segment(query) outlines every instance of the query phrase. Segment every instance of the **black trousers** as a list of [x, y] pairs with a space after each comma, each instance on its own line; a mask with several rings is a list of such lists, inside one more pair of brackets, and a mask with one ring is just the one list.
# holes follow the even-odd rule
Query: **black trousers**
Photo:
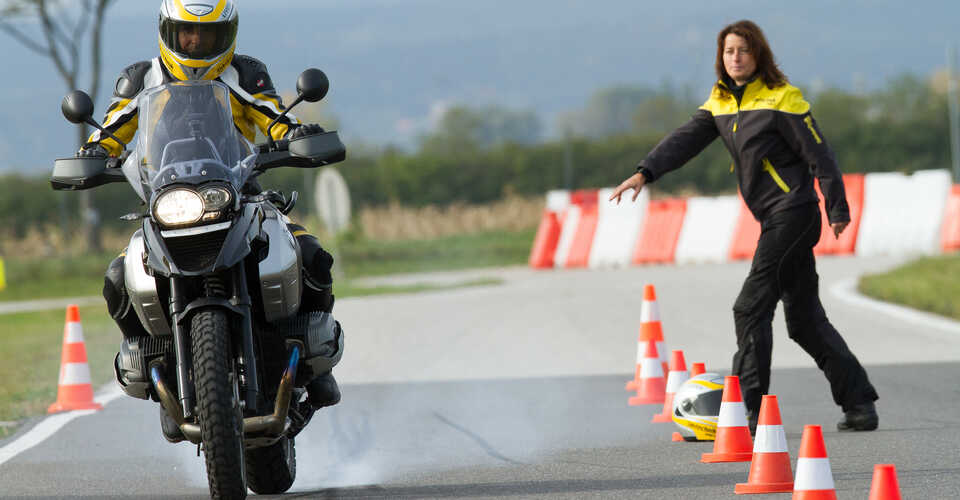
[[732, 374], [739, 376], [742, 394], [747, 409], [758, 413], [762, 397], [769, 390], [772, 352], [772, 323], [777, 302], [783, 300], [788, 335], [811, 356], [829, 381], [834, 401], [846, 411], [855, 405], [875, 401], [878, 396], [864, 369], [826, 316], [820, 300], [813, 248], [819, 240], [822, 222], [818, 204], [809, 204], [770, 214], [761, 224], [761, 233], [750, 271], [733, 308], [738, 348], [733, 360]]

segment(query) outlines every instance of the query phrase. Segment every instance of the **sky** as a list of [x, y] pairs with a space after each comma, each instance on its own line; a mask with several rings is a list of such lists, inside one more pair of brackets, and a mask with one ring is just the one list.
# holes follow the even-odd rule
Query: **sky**
[[[960, 41], [958, 1], [845, 1], [809, 0], [800, 4], [730, 0], [723, 2], [656, 2], [644, 0], [490, 0], [482, 1], [448, 0], [241, 0], [238, 52], [264, 60], [281, 92], [292, 92], [298, 72], [308, 67], [322, 68], [332, 82], [324, 109], [336, 117], [347, 144], [413, 146], [420, 135], [428, 132], [445, 109], [453, 105], [500, 106], [537, 112], [550, 138], [558, 115], [581, 108], [593, 92], [616, 85], [658, 86], [666, 82], [705, 96], [712, 82], [715, 35], [725, 24], [747, 17], [757, 22], [765, 31], [782, 69], [807, 93], [833, 86], [852, 90], [882, 87], [889, 78], [905, 73], [927, 75], [945, 66], [947, 47]], [[67, 90], [48, 60], [29, 51], [5, 34], [0, 32], [0, 53], [7, 54], [0, 104], [5, 119], [0, 129], [0, 168], [45, 173], [52, 158], [74, 152], [73, 127], [60, 117], [59, 102]], [[157, 1], [121, 0], [107, 12], [102, 91], [97, 98], [97, 116], [101, 116], [118, 73], [129, 64], [157, 56]], [[80, 82], [88, 87], [88, 74]]]

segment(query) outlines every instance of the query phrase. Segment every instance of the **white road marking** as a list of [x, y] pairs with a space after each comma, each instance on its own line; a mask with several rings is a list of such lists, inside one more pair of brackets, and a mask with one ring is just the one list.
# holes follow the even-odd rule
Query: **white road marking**
[[843, 301], [855, 305], [872, 309], [899, 319], [925, 327], [934, 329], [954, 335], [960, 335], [960, 322], [941, 316], [890, 303], [884, 302], [867, 297], [859, 293], [856, 287], [857, 279], [848, 279], [833, 284], [830, 288], [831, 294]]
[[[93, 414], [98, 410], [78, 410], [53, 415], [43, 420], [23, 435], [0, 449], [0, 465], [10, 460], [19, 454], [41, 443], [75, 418]], [[123, 395], [119, 387], [113, 385], [95, 398], [95, 401], [104, 406]]]

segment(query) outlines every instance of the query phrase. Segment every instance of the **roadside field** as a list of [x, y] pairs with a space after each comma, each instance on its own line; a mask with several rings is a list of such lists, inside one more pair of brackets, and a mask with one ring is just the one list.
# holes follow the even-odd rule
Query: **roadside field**
[[[0, 419], [5, 423], [0, 428], [0, 438], [6, 437], [16, 429], [17, 423], [28, 417], [45, 414], [49, 405], [56, 401], [65, 319], [65, 310], [46, 311], [5, 315], [0, 317]], [[120, 335], [105, 306], [80, 307], [80, 315], [93, 387], [97, 388], [111, 381], [113, 376], [112, 362], [118, 348]]]
[[960, 255], [952, 254], [918, 259], [885, 273], [863, 276], [858, 287], [863, 294], [882, 301], [890, 302], [960, 320]]

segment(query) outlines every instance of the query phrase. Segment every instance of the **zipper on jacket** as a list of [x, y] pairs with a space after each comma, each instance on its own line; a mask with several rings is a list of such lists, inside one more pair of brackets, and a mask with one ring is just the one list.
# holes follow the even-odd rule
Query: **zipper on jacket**
[[780, 188], [780, 189], [786, 193], [790, 193], [790, 188], [783, 180], [776, 171], [772, 164], [767, 158], [763, 158], [762, 161], [764, 171], [768, 172], [768, 173], [774, 181]]

